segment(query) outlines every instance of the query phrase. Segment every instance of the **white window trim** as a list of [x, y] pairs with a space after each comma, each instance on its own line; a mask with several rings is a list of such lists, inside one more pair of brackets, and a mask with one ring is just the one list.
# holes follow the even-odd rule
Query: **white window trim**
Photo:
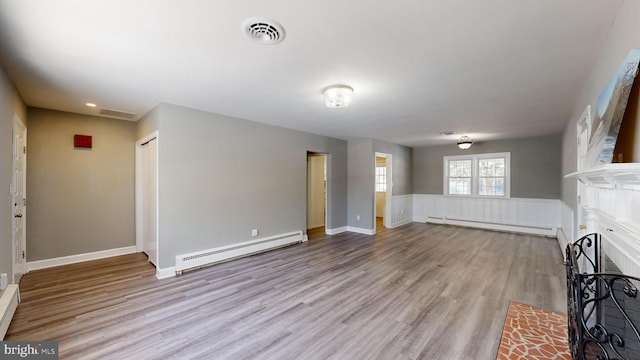
[[[487, 198], [501, 199], [502, 198], [510, 198], [510, 171], [511, 167], [510, 156], [510, 152], [503, 152], [499, 153], [472, 154], [468, 155], [443, 156], [443, 195], [453, 197]], [[478, 195], [478, 159], [505, 158], [505, 193], [503, 196], [495, 195]], [[471, 189], [471, 195], [449, 194], [449, 161], [455, 161], [458, 160], [472, 160]]]

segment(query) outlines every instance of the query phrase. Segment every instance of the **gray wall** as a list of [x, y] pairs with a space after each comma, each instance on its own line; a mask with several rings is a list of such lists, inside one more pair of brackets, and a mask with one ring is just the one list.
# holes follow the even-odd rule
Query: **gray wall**
[[251, 240], [251, 229], [258, 229], [261, 237], [306, 229], [307, 151], [329, 154], [327, 161], [329, 185], [327, 227], [338, 228], [346, 225], [347, 196], [347, 145], [345, 141], [210, 113], [168, 104], [161, 104], [157, 110], [159, 117], [159, 222], [159, 268], [174, 267], [175, 255]]
[[[137, 125], [133, 122], [33, 108], [29, 108], [29, 121], [27, 155], [27, 204], [28, 208], [27, 231], [28, 261], [32, 261], [85, 253], [134, 245], [134, 203], [134, 146]], [[92, 135], [93, 149], [76, 149], [73, 145], [74, 134]]]
[[139, 140], [155, 131], [160, 131], [160, 117], [161, 107], [157, 105], [137, 122], [137, 132], [136, 141]]
[[8, 77], [4, 70], [0, 66], [0, 190], [0, 273], [7, 273], [11, 280], [12, 268], [12, 227], [11, 223], [12, 215], [11, 197], [8, 190], [10, 187], [12, 176], [12, 139], [13, 117], [14, 113], [27, 125], [26, 107], [19, 94]]
[[347, 221], [349, 226], [363, 229], [373, 229], [374, 200], [375, 190], [375, 158], [373, 148], [372, 139], [368, 138], [356, 138], [348, 140], [348, 217]]
[[348, 157], [349, 161], [348, 180], [348, 226], [370, 230], [375, 228], [373, 219], [375, 212], [374, 204], [375, 198], [375, 153], [380, 152], [392, 155], [392, 176], [393, 182], [392, 195], [413, 194], [413, 174], [412, 170], [413, 154], [413, 149], [408, 147], [369, 138], [353, 138], [348, 140]]
[[474, 143], [469, 150], [460, 150], [454, 143], [450, 145], [415, 148], [413, 156], [414, 192], [418, 194], [443, 194], [443, 156], [504, 152], [511, 152], [511, 197], [518, 198], [528, 198], [559, 199], [561, 194], [561, 135], [546, 136], [482, 142]]
[[[583, 86], [568, 123], [563, 134], [562, 143], [562, 174], [568, 174], [577, 170], [576, 124], [579, 118], [589, 103], [594, 114], [597, 98], [617, 69], [633, 48], [640, 48], [640, 1], [625, 1], [616, 19], [605, 43], [600, 51], [597, 63]], [[577, 205], [577, 186], [575, 178], [567, 178], [562, 181], [562, 201], [575, 212]], [[640, 146], [636, 146], [633, 158], [640, 159]], [[640, 126], [637, 126], [635, 139], [640, 139]], [[571, 224], [564, 224], [565, 230], [574, 230], [565, 228]], [[636, 123], [638, 123], [638, 115], [636, 111]], [[597, 47], [594, 51], [598, 51]]]
[[413, 148], [386, 142], [375, 139], [373, 141], [373, 151], [392, 155], [392, 180], [393, 184], [392, 195], [404, 195], [413, 193]]

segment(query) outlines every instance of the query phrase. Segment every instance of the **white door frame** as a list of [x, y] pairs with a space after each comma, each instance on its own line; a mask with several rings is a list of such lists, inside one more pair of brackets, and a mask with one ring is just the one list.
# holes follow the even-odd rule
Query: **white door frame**
[[[22, 226], [22, 242], [21, 247], [23, 251], [21, 264], [16, 262], [16, 256], [17, 250], [15, 244], [15, 235], [13, 230], [15, 226], [14, 222], [17, 214], [14, 214], [14, 206], [12, 206], [11, 218], [12, 230], [12, 283], [18, 283], [20, 279], [16, 275], [18, 274], [23, 275], [28, 272], [28, 268], [26, 264], [26, 217], [27, 213], [26, 204], [26, 181], [27, 159], [26, 151], [27, 139], [27, 128], [15, 112], [13, 116], [12, 141], [12, 169], [11, 192], [11, 202], [13, 203], [14, 199], [13, 197], [17, 187], [17, 181], [21, 181], [21, 186], [23, 193], [21, 216]], [[24, 159], [22, 165], [22, 176], [20, 180], [15, 175], [15, 151], [23, 151]], [[17, 129], [22, 129], [23, 136], [24, 140], [23, 149], [17, 149], [15, 142]]]
[[[135, 236], [136, 250], [138, 253], [143, 251], [144, 232], [143, 215], [143, 178], [142, 174], [143, 170], [142, 163], [142, 145], [152, 140], [159, 141], [158, 131], [155, 131], [150, 134], [143, 137], [135, 143], [135, 208], [136, 230]], [[158, 241], [159, 237], [159, 187], [157, 182], [156, 184], [156, 200], [158, 201], [158, 205], [156, 208], [157, 227], [156, 232], [156, 249], [157, 255], [154, 263], [158, 269], [159, 267], [158, 259], [159, 257], [159, 245]], [[156, 166], [156, 180], [158, 181], [159, 166]]]
[[[308, 160], [310, 156], [322, 156], [324, 161], [324, 170], [326, 179], [324, 180], [326, 181], [324, 191], [325, 191], [324, 204], [324, 220], [325, 233], [329, 235], [331, 223], [330, 218], [330, 188], [331, 181], [330, 180], [331, 176], [329, 164], [330, 164], [330, 154], [321, 152], [307, 151], [307, 172], [308, 170]], [[307, 177], [307, 194], [309, 190], [309, 182]], [[308, 203], [306, 203], [306, 211], [308, 214]]]
[[374, 191], [373, 196], [374, 200], [373, 209], [373, 234], [377, 233], [376, 232], [376, 202], [375, 179], [375, 173], [376, 157], [382, 157], [386, 158], [386, 184], [387, 184], [385, 196], [385, 206], [384, 213], [383, 224], [385, 228], [392, 228], [392, 190], [393, 186], [392, 179], [392, 154], [383, 153], [379, 152], [375, 152], [374, 157]]
[[322, 153], [324, 156], [324, 161], [326, 181], [325, 188], [325, 232], [328, 236], [331, 228], [332, 230], [331, 211], [331, 206], [332, 180], [331, 182], [332, 177], [331, 164], [332, 158], [330, 153]]

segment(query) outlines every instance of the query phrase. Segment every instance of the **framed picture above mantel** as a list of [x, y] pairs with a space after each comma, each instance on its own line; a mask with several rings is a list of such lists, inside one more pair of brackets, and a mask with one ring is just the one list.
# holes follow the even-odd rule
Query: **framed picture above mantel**
[[[622, 162], [618, 154], [614, 160], [614, 154], [620, 131], [634, 83], [637, 75], [640, 61], [640, 49], [632, 49], [628, 55], [601, 93], [598, 98], [592, 126], [593, 132], [589, 142], [585, 162], [585, 169], [615, 162]], [[635, 106], [637, 106], [637, 101], [635, 101]]]

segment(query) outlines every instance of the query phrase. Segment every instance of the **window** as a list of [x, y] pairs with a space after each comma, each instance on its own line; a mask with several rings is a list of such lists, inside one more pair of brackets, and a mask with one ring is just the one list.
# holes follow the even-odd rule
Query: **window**
[[376, 167], [375, 170], [375, 184], [376, 192], [386, 192], [386, 167]]
[[444, 195], [456, 195], [485, 197], [510, 197], [509, 189], [510, 177], [510, 153], [494, 153], [490, 154], [480, 154], [464, 156], [444, 156]]
[[462, 195], [471, 195], [471, 190], [472, 160], [451, 160], [448, 162], [449, 174], [449, 194]]
[[505, 158], [495, 158], [491, 159], [478, 159], [478, 195], [485, 196], [504, 196], [505, 194], [504, 190], [505, 176]]

